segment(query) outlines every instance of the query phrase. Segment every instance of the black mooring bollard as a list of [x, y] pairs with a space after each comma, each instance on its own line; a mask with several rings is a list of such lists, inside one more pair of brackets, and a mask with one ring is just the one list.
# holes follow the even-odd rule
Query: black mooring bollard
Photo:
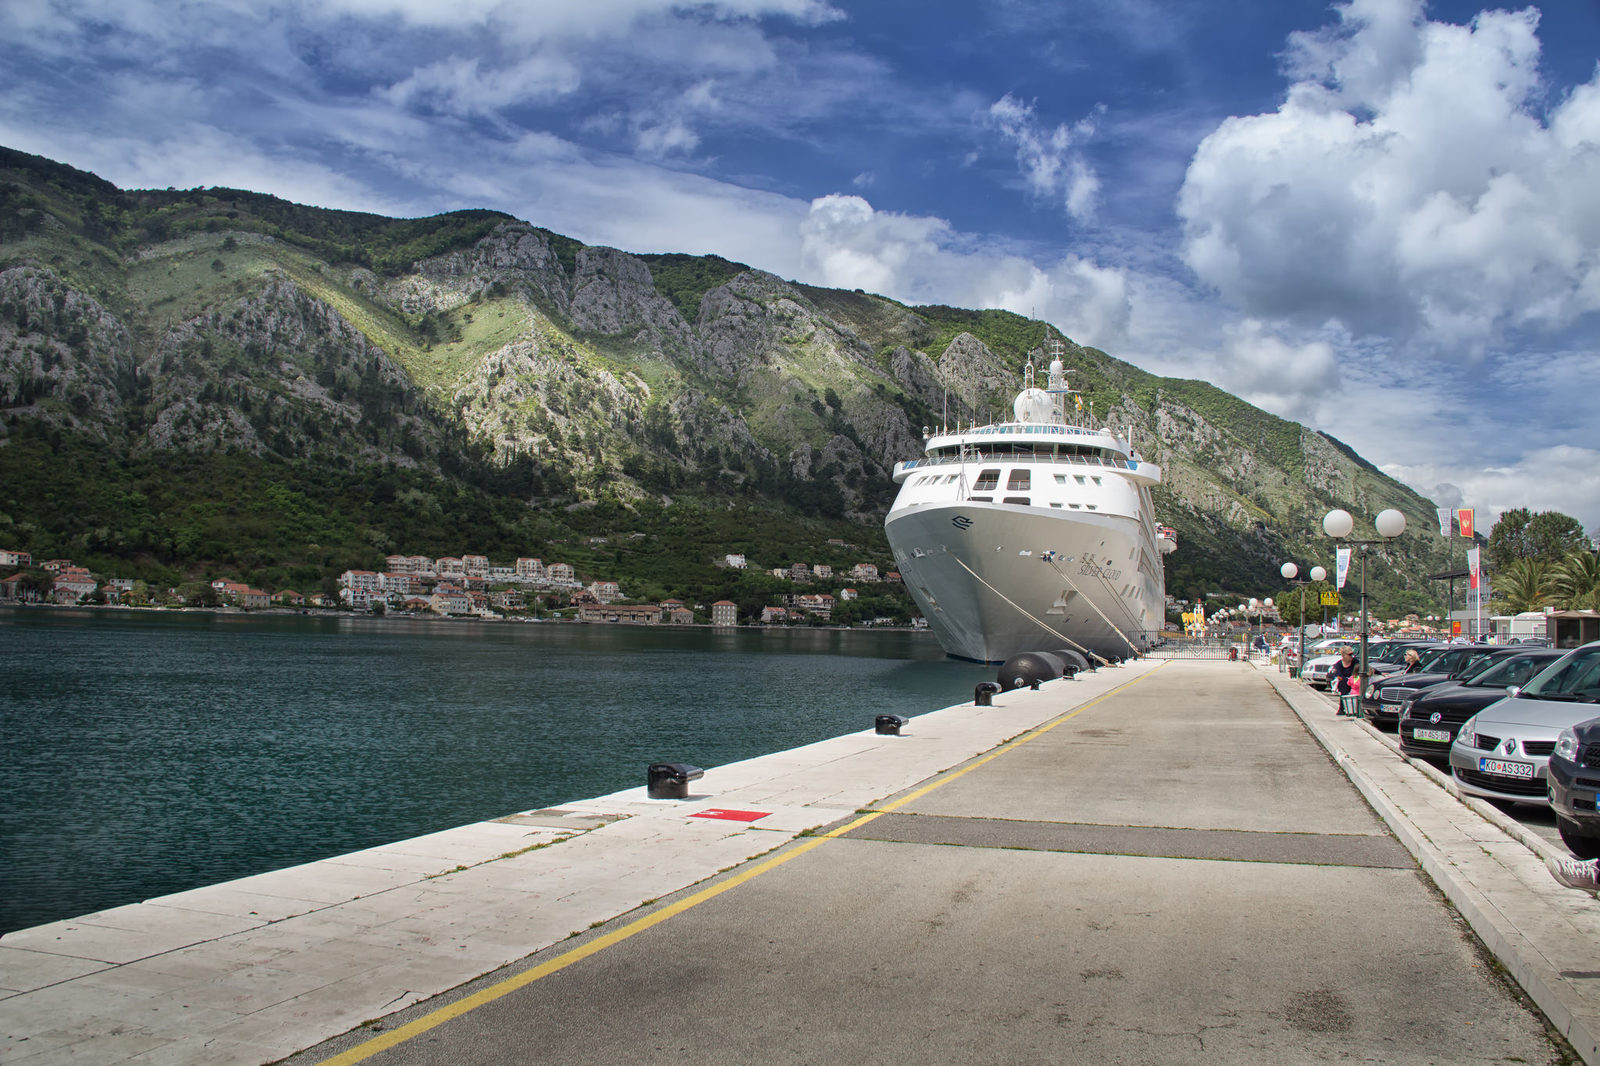
[[876, 716], [875, 730], [878, 735], [901, 735], [901, 730], [909, 720], [904, 716], [893, 714], [884, 714]]
[[1000, 686], [993, 682], [984, 682], [978, 684], [975, 688], [974, 702], [975, 706], [993, 706], [992, 698], [995, 693], [1000, 691]]
[[704, 773], [703, 769], [686, 764], [676, 763], [671, 764], [659, 763], [650, 765], [647, 770], [647, 796], [653, 799], [688, 799], [688, 782], [702, 777]]

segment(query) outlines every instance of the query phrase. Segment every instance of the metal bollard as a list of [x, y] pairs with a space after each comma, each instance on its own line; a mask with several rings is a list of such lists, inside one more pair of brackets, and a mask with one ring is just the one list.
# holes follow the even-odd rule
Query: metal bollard
[[703, 769], [686, 764], [677, 763], [671, 764], [659, 763], [650, 765], [647, 770], [647, 796], [652, 799], [687, 799], [689, 795], [688, 790], [688, 782], [702, 777], [704, 773]]
[[993, 682], [982, 682], [975, 687], [974, 706], [993, 706], [992, 698], [995, 693], [1000, 691], [1000, 686]]
[[909, 720], [904, 716], [893, 714], [883, 714], [877, 716], [875, 730], [878, 735], [901, 735], [901, 730]]

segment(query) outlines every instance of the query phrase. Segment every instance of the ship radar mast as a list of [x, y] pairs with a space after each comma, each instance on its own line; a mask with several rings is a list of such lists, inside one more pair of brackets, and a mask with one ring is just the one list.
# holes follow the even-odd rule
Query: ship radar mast
[[[1050, 396], [1054, 409], [1054, 420], [1058, 423], [1092, 428], [1092, 400], [1089, 419], [1084, 418], [1085, 405], [1081, 392], [1071, 387], [1068, 378], [1069, 372], [1064, 365], [1064, 345], [1059, 335], [1052, 335], [1049, 342], [1051, 358], [1045, 392]], [[1032, 364], [1030, 360], [1028, 371], [1031, 375]]]

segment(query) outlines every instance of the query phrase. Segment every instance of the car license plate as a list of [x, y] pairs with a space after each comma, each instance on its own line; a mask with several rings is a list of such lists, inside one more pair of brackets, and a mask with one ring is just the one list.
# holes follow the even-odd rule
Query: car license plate
[[1479, 767], [1480, 772], [1501, 776], [1525, 779], [1530, 779], [1534, 777], [1534, 765], [1530, 763], [1493, 759], [1480, 756]]
[[1451, 732], [1444, 730], [1415, 728], [1413, 732], [1413, 738], [1417, 740], [1448, 743], [1453, 739]]

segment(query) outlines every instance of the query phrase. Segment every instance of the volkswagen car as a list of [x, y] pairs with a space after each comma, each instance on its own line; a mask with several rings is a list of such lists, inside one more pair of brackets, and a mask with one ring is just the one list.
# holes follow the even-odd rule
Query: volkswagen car
[[1600, 641], [1570, 651], [1549, 665], [1519, 691], [1473, 715], [1460, 728], [1448, 754], [1451, 771], [1461, 791], [1478, 796], [1535, 805], [1548, 805], [1548, 762], [1563, 731], [1595, 716], [1600, 699]]

